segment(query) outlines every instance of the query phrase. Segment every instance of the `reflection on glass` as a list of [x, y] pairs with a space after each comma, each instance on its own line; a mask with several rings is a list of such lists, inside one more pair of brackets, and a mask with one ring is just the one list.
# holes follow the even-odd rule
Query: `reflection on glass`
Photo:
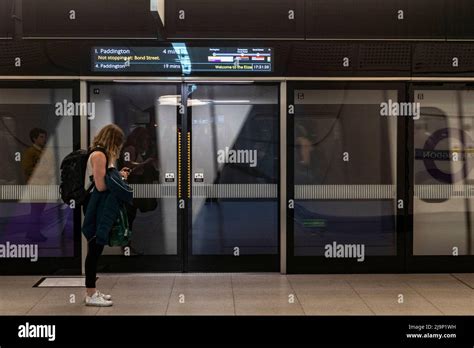
[[327, 245], [352, 245], [363, 246], [366, 255], [396, 255], [396, 211], [395, 207], [396, 195], [396, 117], [381, 117], [381, 103], [391, 100], [397, 102], [398, 92], [394, 90], [295, 90], [294, 142], [293, 146], [294, 156], [295, 205], [294, 210], [294, 255], [299, 256], [324, 256]]
[[[115, 84], [113, 85], [91, 85], [91, 101], [96, 103], [96, 112], [98, 117], [91, 121], [91, 138], [105, 125], [112, 123], [119, 125], [125, 133], [126, 139], [119, 162], [118, 167], [126, 166], [133, 169], [128, 181], [134, 188], [133, 204], [128, 207], [128, 215], [133, 231], [130, 248], [132, 255], [177, 255], [177, 202], [176, 198], [177, 176], [177, 115], [178, 87], [174, 85], [159, 85]], [[105, 254], [123, 254], [122, 248], [107, 248]]]
[[[157, 163], [156, 146], [152, 148], [152, 137], [145, 127], [139, 126], [134, 129], [127, 137], [123, 148], [122, 159], [122, 164], [120, 167], [126, 166], [132, 170], [128, 179], [128, 182], [133, 185], [155, 183], [159, 183], [159, 171], [157, 170], [158, 162]], [[130, 227], [133, 232], [133, 224], [138, 210], [143, 213], [153, 211], [157, 208], [158, 202], [156, 198], [135, 198], [132, 205], [127, 206]]]
[[189, 101], [191, 107], [192, 121], [192, 251], [193, 255], [225, 255], [276, 254], [278, 243], [278, 212], [277, 189], [279, 177], [278, 165], [279, 127], [278, 86], [242, 86], [196, 85]]
[[414, 255], [472, 255], [473, 251], [472, 237], [473, 229], [472, 225], [473, 219], [473, 164], [472, 157], [474, 149], [474, 136], [473, 132], [474, 118], [474, 91], [452, 90], [417, 90], [414, 97], [421, 105], [421, 118], [415, 121], [414, 128], [414, 145], [415, 149], [414, 160], [414, 242], [413, 249]]
[[55, 104], [65, 100], [72, 101], [72, 93], [71, 89], [20, 88], [16, 89], [0, 89], [0, 151], [2, 155], [2, 169], [0, 173], [0, 243], [14, 245], [38, 245], [38, 257], [65, 257], [74, 255], [73, 226], [73, 211], [60, 200], [59, 193], [60, 165], [63, 158], [73, 150], [73, 123], [71, 117], [62, 117], [56, 114]]

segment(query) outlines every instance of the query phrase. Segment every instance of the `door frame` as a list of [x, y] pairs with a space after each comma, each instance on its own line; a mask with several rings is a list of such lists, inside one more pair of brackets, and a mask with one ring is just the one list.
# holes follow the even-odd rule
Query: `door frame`
[[[171, 272], [183, 272], [183, 264], [182, 233], [181, 233], [184, 215], [181, 209], [177, 209], [177, 253], [174, 255], [151, 255], [129, 256], [130, 259], [125, 259], [124, 255], [104, 255], [99, 259], [98, 272], [125, 273]], [[180, 81], [175, 79], [164, 79], [144, 80], [146, 81], [132, 79], [132, 80], [99, 79], [95, 80], [82, 81], [81, 96], [82, 101], [90, 102], [91, 98], [90, 93], [94, 86], [101, 85], [111, 86], [116, 85], [165, 85], [175, 85], [177, 93], [181, 90]], [[86, 118], [82, 118], [83, 123], [82, 128], [82, 148], [88, 148], [92, 138], [90, 133], [91, 127], [91, 121]], [[84, 263], [87, 252], [87, 243], [83, 237], [83, 260], [82, 264], [83, 270], [85, 274]], [[177, 128], [182, 120], [182, 115], [179, 114], [179, 110], [177, 107], [176, 121]], [[179, 157], [176, 156], [176, 164], [177, 168], [180, 166]], [[177, 143], [176, 154], [178, 154], [178, 132], [177, 135]], [[177, 203], [179, 198], [177, 197]]]
[[[210, 86], [223, 85], [227, 86], [231, 85], [242, 86], [255, 85], [274, 86], [276, 90], [278, 101], [277, 107], [278, 111], [277, 124], [278, 143], [281, 141], [280, 136], [280, 116], [281, 107], [280, 82], [259, 81], [255, 79], [250, 79], [242, 80], [229, 78], [224, 80], [214, 80], [195, 78], [188, 78], [183, 84], [182, 98], [186, 106], [186, 112], [185, 121], [186, 128], [185, 132], [187, 135], [183, 149], [183, 158], [188, 159], [188, 164], [185, 169], [187, 174], [187, 180], [184, 186], [186, 194], [186, 205], [184, 239], [186, 240], [185, 249], [185, 272], [278, 272], [280, 269], [280, 239], [281, 217], [279, 206], [280, 202], [281, 177], [280, 168], [280, 163], [278, 164], [277, 203], [277, 239], [278, 243], [277, 248], [277, 253], [269, 255], [241, 255], [237, 257], [230, 255], [192, 255], [192, 201], [193, 197], [190, 191], [192, 187], [192, 143], [192, 106], [187, 105], [189, 86], [193, 85]], [[280, 146], [278, 146], [278, 154], [280, 158]]]
[[[407, 169], [407, 189], [409, 193], [409, 201], [407, 215], [407, 236], [406, 259], [406, 271], [412, 273], [420, 272], [421, 273], [439, 273], [462, 272], [474, 272], [474, 255], [462, 255], [456, 256], [438, 255], [418, 256], [413, 254], [414, 232], [414, 166], [415, 160], [414, 156], [415, 152], [414, 143], [414, 121], [410, 120], [407, 126], [408, 130], [407, 143], [406, 165]], [[474, 90], [474, 83], [470, 82], [452, 81], [442, 81], [431, 80], [424, 82], [418, 82], [410, 83], [409, 88], [407, 91], [410, 102], [415, 102], [415, 90], [419, 89], [428, 90], [444, 90], [448, 91], [453, 90]]]
[[[70, 275], [77, 275], [81, 274], [81, 230], [80, 232], [81, 213], [80, 209], [75, 209], [73, 219], [73, 245], [74, 255], [69, 257], [39, 257], [36, 262], [32, 262], [22, 259], [4, 259], [0, 260], [0, 275], [40, 275], [45, 274]], [[23, 89], [39, 89], [43, 88], [54, 89], [71, 89], [72, 95], [72, 102], [78, 102], [80, 99], [80, 86], [77, 80], [48, 79], [44, 81], [31, 79], [32, 80], [15, 79], [17, 80], [0, 80], [0, 88]], [[73, 151], [80, 149], [80, 117], [74, 117], [73, 122]]]
[[[177, 115], [181, 123], [181, 132], [178, 136], [177, 143], [177, 181], [180, 170], [181, 176], [181, 191], [178, 190], [177, 202], [179, 207], [180, 200], [184, 201], [184, 210], [177, 207], [178, 223], [178, 255], [146, 255], [135, 258], [130, 262], [121, 255], [104, 255], [99, 262], [99, 270], [103, 272], [115, 272], [119, 273], [138, 272], [278, 272], [280, 268], [280, 215], [279, 202], [281, 179], [278, 184], [278, 203], [277, 216], [278, 222], [277, 253], [273, 255], [242, 255], [238, 257], [219, 255], [204, 255], [194, 256], [190, 255], [190, 248], [192, 241], [192, 197], [190, 193], [192, 153], [192, 131], [190, 106], [183, 107], [183, 112]], [[281, 100], [280, 81], [252, 79], [231, 78], [221, 79], [187, 78], [177, 79], [173, 78], [165, 79], [98, 79], [83, 81], [82, 99], [90, 102], [90, 92], [94, 85], [101, 85], [128, 84], [132, 85], [175, 84], [181, 92], [181, 105], [187, 105], [188, 96], [187, 89], [189, 85], [246, 85], [257, 84], [271, 85], [276, 87], [279, 104]], [[86, 148], [90, 142], [90, 120], [83, 120], [82, 148]], [[87, 245], [83, 240], [83, 261], [87, 250]], [[278, 127], [280, 127], [280, 115], [278, 115]], [[278, 128], [278, 136], [280, 136], [280, 128]], [[280, 112], [280, 104], [277, 108]]]
[[[406, 150], [406, 117], [397, 117], [397, 150], [396, 171], [397, 175], [395, 184], [397, 194], [396, 201], [403, 200], [403, 209], [396, 209], [396, 222], [395, 226], [397, 255], [393, 256], [366, 256], [366, 262], [360, 263], [354, 260], [342, 259], [328, 259], [323, 256], [294, 256], [294, 209], [287, 208], [288, 213], [287, 224], [287, 261], [288, 273], [323, 273], [396, 273], [403, 272], [405, 265], [405, 248], [407, 197], [405, 171], [405, 165], [404, 154]], [[398, 90], [399, 102], [406, 101], [406, 85], [402, 82], [378, 81], [352, 81], [347, 79], [342, 81], [296, 81], [288, 82], [287, 95], [288, 105], [294, 105], [294, 90], [299, 89], [320, 89], [324, 90], [331, 89], [337, 90], [346, 89], [387, 89]], [[287, 172], [288, 179], [287, 183], [288, 201], [294, 200], [294, 158], [292, 145], [294, 141], [294, 117], [288, 115], [287, 138], [288, 143], [287, 150], [288, 161]]]

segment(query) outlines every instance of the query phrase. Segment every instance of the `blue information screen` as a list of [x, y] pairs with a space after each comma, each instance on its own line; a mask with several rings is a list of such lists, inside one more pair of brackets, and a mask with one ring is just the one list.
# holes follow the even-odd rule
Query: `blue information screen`
[[273, 72], [273, 48], [223, 47], [188, 47], [183, 44], [172, 44], [174, 45], [163, 47], [92, 47], [92, 72], [163, 72], [189, 74], [196, 72], [236, 72], [269, 73]]

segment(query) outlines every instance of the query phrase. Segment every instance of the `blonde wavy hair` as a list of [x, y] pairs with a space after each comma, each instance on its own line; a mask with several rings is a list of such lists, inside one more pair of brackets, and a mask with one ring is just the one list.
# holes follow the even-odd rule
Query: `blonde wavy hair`
[[92, 149], [98, 146], [105, 148], [109, 160], [109, 164], [115, 162], [119, 158], [122, 146], [123, 146], [125, 136], [123, 131], [115, 124], [111, 124], [102, 128], [97, 134], [94, 138], [92, 144], [91, 149]]

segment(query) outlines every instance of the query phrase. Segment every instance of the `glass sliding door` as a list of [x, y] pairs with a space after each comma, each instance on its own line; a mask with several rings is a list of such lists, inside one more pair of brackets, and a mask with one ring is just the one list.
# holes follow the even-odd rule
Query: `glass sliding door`
[[421, 106], [421, 117], [412, 123], [410, 129], [412, 148], [410, 160], [413, 168], [410, 176], [413, 181], [413, 200], [411, 208], [411, 235], [409, 268], [415, 271], [474, 271], [473, 261], [474, 247], [473, 235], [474, 185], [473, 161], [474, 145], [474, 90], [469, 86], [463, 84], [445, 85], [412, 85], [412, 99]]
[[275, 84], [196, 84], [186, 85], [188, 111], [189, 157], [188, 198], [192, 201], [187, 215], [188, 269], [206, 271], [277, 271], [279, 267], [279, 217], [278, 194], [279, 170], [279, 86]]
[[1, 82], [0, 87], [0, 150], [2, 161], [2, 169], [0, 173], [0, 274], [25, 274], [80, 273], [80, 232], [77, 224], [80, 220], [80, 212], [63, 203], [59, 194], [61, 160], [71, 152], [79, 148], [79, 129], [80, 119], [78, 114], [66, 114], [62, 108], [64, 104], [78, 101], [78, 85], [73, 83], [43, 82]]
[[279, 267], [279, 224], [278, 201], [279, 161], [279, 86], [274, 84], [221, 84], [93, 83], [89, 89], [89, 99], [95, 106], [97, 117], [90, 121], [90, 141], [104, 125], [115, 123], [123, 129], [127, 139], [118, 166], [135, 167], [129, 180], [134, 189], [133, 205], [129, 207], [129, 219], [132, 225], [132, 241], [128, 248], [107, 248], [101, 264], [103, 271], [277, 271]]
[[111, 83], [109, 84], [91, 84], [89, 90], [89, 100], [94, 103], [97, 117], [90, 120], [90, 142], [101, 128], [112, 123], [116, 124], [124, 131], [126, 138], [117, 166], [134, 168], [128, 180], [134, 189], [133, 205], [128, 206], [128, 217], [132, 232], [132, 241], [128, 247], [106, 247], [101, 263], [101, 271], [131, 271], [135, 272], [158, 271], [179, 271], [183, 268], [181, 254], [181, 214], [178, 208], [178, 184], [179, 180], [178, 161], [178, 142], [181, 136], [182, 115], [177, 112], [181, 101], [181, 85], [170, 83]]
[[289, 85], [288, 92], [289, 113], [288, 118], [288, 196], [289, 200], [288, 219], [288, 272], [387, 272], [400, 270], [403, 262], [403, 245], [400, 231], [404, 209], [404, 165], [399, 154], [403, 154], [404, 118], [393, 113], [395, 104], [401, 107], [404, 96], [403, 86], [397, 84], [315, 83], [295, 83]]

